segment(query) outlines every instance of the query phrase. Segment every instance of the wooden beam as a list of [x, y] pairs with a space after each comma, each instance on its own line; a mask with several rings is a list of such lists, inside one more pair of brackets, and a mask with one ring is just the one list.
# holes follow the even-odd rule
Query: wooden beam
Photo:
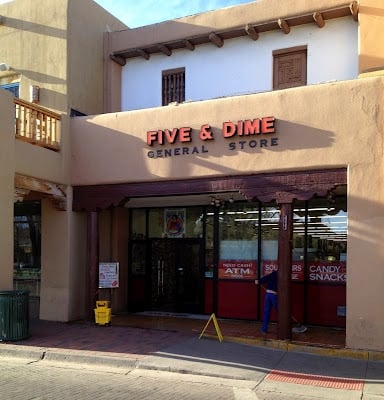
[[124, 57], [118, 56], [111, 54], [110, 57], [111, 61], [112, 60], [118, 64], [122, 66], [126, 65], [126, 59]]
[[185, 40], [184, 43], [185, 47], [189, 49], [191, 51], [193, 51], [195, 49], [195, 45], [190, 41], [189, 40]]
[[28, 196], [30, 192], [30, 190], [18, 188], [16, 186], [14, 189], [14, 202], [20, 202], [24, 201], [24, 198]]
[[290, 28], [286, 20], [280, 19], [279, 18], [277, 22], [280, 28], [285, 34], [289, 34], [290, 32]]
[[357, 1], [353, 1], [350, 5], [349, 7], [352, 15], [355, 21], [358, 21], [359, 6]]
[[142, 49], [136, 49], [136, 52], [142, 57], [147, 60], [149, 60], [150, 56], [149, 53], [148, 53]]
[[166, 45], [162, 44], [159, 44], [158, 47], [160, 51], [164, 54], [168, 56], [170, 56], [172, 53], [171, 49], [169, 49]]
[[107, 209], [112, 206], [118, 206], [125, 203], [130, 198], [164, 196], [174, 196], [182, 194], [207, 194], [238, 191], [248, 200], [252, 201], [256, 199], [266, 203], [278, 199], [280, 203], [290, 202], [290, 197], [283, 199], [282, 192], [298, 200], [310, 200], [314, 194], [325, 196], [329, 190], [338, 185], [345, 185], [347, 181], [347, 174], [345, 169], [327, 169], [308, 172], [289, 172], [278, 174], [273, 173], [253, 175], [249, 176], [245, 175], [236, 176], [229, 178], [224, 177], [210, 178], [202, 178], [162, 181], [160, 185], [158, 181], [147, 182], [116, 184], [107, 184], [83, 186], [73, 186], [73, 211], [79, 211], [86, 210], [90, 211]]
[[321, 13], [320, 12], [317, 12], [313, 13], [313, 18], [318, 27], [320, 28], [324, 27], [325, 23], [325, 22]]
[[258, 40], [259, 36], [259, 34], [254, 26], [247, 24], [245, 27], [245, 31], [250, 38], [255, 41]]
[[224, 43], [223, 39], [218, 35], [216, 33], [212, 32], [209, 36], [209, 40], [219, 48], [223, 47]]
[[24, 193], [24, 196], [28, 196], [30, 192], [34, 192], [43, 198], [44, 197], [48, 197], [59, 210], [66, 210], [67, 203], [67, 199], [65, 190], [64, 186], [54, 183], [23, 175], [16, 174], [14, 180], [15, 194], [15, 198], [22, 193]]

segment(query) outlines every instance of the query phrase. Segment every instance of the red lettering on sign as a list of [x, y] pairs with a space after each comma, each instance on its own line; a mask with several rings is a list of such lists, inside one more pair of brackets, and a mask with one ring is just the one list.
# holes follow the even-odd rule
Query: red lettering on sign
[[255, 119], [253, 120], [245, 120], [244, 123], [244, 135], [256, 135], [260, 134], [260, 119]]
[[275, 133], [275, 118], [273, 117], [263, 117], [261, 121], [261, 132], [264, 133]]
[[222, 130], [222, 134], [224, 138], [232, 137], [235, 135], [240, 136], [244, 136], [264, 134], [275, 133], [275, 117], [264, 117], [260, 119], [257, 118], [252, 120], [239, 120], [236, 124], [232, 122], [228, 121], [223, 123]]
[[219, 279], [241, 279], [252, 280], [256, 279], [257, 275], [256, 273], [257, 269], [257, 265], [256, 261], [250, 260], [221, 260], [219, 263]]
[[222, 131], [223, 137], [227, 138], [230, 137], [231, 137], [236, 134], [236, 126], [234, 123], [230, 122], [224, 122], [223, 124]]
[[189, 142], [193, 141], [191, 135], [193, 129], [189, 127], [183, 127], [179, 129], [177, 128], [169, 129], [153, 131], [147, 131], [147, 144], [152, 147], [155, 143], [162, 144], [168, 143], [170, 144], [174, 144], [178, 141], [182, 143]]
[[147, 143], [149, 146], [153, 146], [154, 142], [157, 141], [157, 131], [148, 131], [147, 134]]
[[[225, 138], [229, 138], [235, 136], [247, 136], [265, 134], [275, 133], [275, 118], [271, 116], [253, 119], [239, 120], [236, 122], [227, 121], [222, 123], [222, 136]], [[157, 143], [161, 145], [166, 144], [174, 144], [178, 142], [183, 143], [187, 143], [192, 141], [192, 127], [182, 127], [162, 130], [147, 131], [147, 143], [150, 147]], [[202, 141], [214, 139], [209, 123], [201, 126], [199, 137]]]

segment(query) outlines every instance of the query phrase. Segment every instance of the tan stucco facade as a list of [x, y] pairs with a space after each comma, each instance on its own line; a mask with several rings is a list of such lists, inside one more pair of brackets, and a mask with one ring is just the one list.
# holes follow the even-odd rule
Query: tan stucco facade
[[[66, 199], [65, 209], [57, 209], [49, 197], [42, 200], [42, 243], [40, 319], [67, 321], [85, 317], [86, 311], [87, 262], [86, 257], [87, 224], [85, 213], [72, 212], [72, 186], [187, 179], [334, 168], [346, 168], [348, 176], [348, 257], [346, 346], [384, 351], [384, 322], [377, 312], [378, 305], [384, 303], [384, 270], [382, 266], [384, 255], [381, 238], [384, 227], [383, 152], [383, 136], [384, 132], [383, 101], [384, 78], [375, 77], [296, 88], [283, 91], [245, 95], [129, 112], [102, 114], [103, 111], [120, 111], [121, 67], [108, 57], [112, 52], [132, 48], [170, 41], [242, 26], [251, 21], [256, 24], [282, 16], [288, 17], [312, 12], [312, 3], [305, 0], [289, 1], [257, 2], [131, 30], [119, 31], [127, 27], [90, 0], [42, 0], [37, 8], [34, 0], [18, 0], [0, 6], [0, 15], [6, 16], [0, 28], [0, 61], [10, 65], [13, 79], [20, 79], [21, 97], [29, 101], [29, 85], [40, 85], [40, 105], [62, 114], [60, 151], [56, 152], [14, 139], [14, 106], [10, 95], [0, 90], [0, 164], [1, 206], [0, 249], [0, 290], [13, 288], [13, 206], [15, 174], [32, 177], [63, 187]], [[361, 0], [359, 4], [359, 71], [362, 77], [368, 72], [383, 70], [384, 46], [378, 38], [384, 13], [382, 0]], [[122, 267], [121, 281], [127, 281], [128, 211], [122, 208], [100, 212], [100, 260], [118, 260]], [[276, 133], [265, 135], [266, 145], [260, 148], [260, 138], [256, 136], [257, 145], [240, 147], [238, 138], [222, 138], [222, 123], [270, 116], [276, 117]], [[147, 131], [181, 128], [192, 128], [192, 142], [150, 146], [146, 144]], [[127, 298], [127, 286], [115, 292], [113, 302], [122, 310]], [[321, 0], [322, 8], [334, 9], [351, 3], [341, 0]], [[212, 128], [212, 139], [203, 140], [199, 132], [206, 123]], [[172, 156], [153, 158], [149, 151], [171, 149]], [[71, 109], [93, 115], [71, 119], [69, 115]], [[189, 154], [175, 155], [175, 148], [188, 148]], [[236, 148], [231, 150], [229, 146], [233, 141]]]
[[13, 199], [15, 154], [14, 151], [14, 130], [13, 111], [14, 109], [12, 97], [8, 92], [0, 89], [0, 122], [0, 187], [2, 188], [0, 192], [0, 218], [2, 222], [0, 225], [0, 262], [2, 266], [8, 266], [0, 269], [0, 290], [13, 290]]
[[359, 10], [360, 38], [359, 46], [360, 45], [359, 69], [360, 73], [364, 73], [383, 70], [384, 66], [384, 44], [382, 40], [378, 40], [377, 33], [382, 31], [382, 29], [384, 22], [384, 15], [383, 4], [378, 0], [364, 0], [360, 2]]
[[70, 150], [69, 117], [71, 109], [84, 113], [102, 113], [104, 108], [103, 59], [104, 31], [127, 29], [123, 23], [90, 0], [79, 1], [75, 0], [41, 1], [37, 8], [34, 0], [18, 0], [0, 5], [0, 13], [3, 17], [0, 27], [0, 63], [6, 63], [10, 71], [0, 72], [0, 84], [20, 82], [20, 98], [29, 101], [31, 84], [39, 86], [39, 105], [61, 114], [60, 129], [60, 151], [56, 152], [14, 139], [14, 105], [8, 93], [1, 92], [1, 128], [5, 133], [1, 135], [4, 167], [2, 171], [2, 198], [9, 207], [1, 209], [2, 217], [2, 236], [1, 255], [2, 259], [1, 282], [2, 289], [13, 289], [13, 215], [14, 183], [15, 175], [35, 178], [54, 187], [59, 186], [65, 193], [65, 206], [59, 210], [52, 198], [42, 200], [42, 218], [43, 218], [41, 268], [40, 319], [66, 321], [83, 317], [85, 310], [84, 299], [85, 275], [80, 272], [85, 269], [84, 234], [83, 216], [71, 212], [72, 197], [70, 182]]
[[[377, 316], [376, 305], [384, 302], [384, 295], [381, 289], [384, 283], [383, 252], [380, 233], [384, 228], [383, 205], [383, 132], [382, 94], [384, 87], [384, 78], [368, 78], [354, 81], [291, 89], [283, 91], [221, 99], [139, 111], [84, 117], [72, 121], [73, 158], [72, 163], [72, 181], [74, 185], [179, 179], [215, 176], [299, 170], [303, 171], [337, 167], [346, 168], [348, 172], [348, 205], [349, 227], [348, 242], [347, 319], [347, 346], [354, 348], [365, 348], [368, 342], [371, 349], [381, 349], [384, 335], [384, 322]], [[276, 119], [276, 134], [278, 145], [261, 148], [228, 151], [228, 140], [221, 137], [222, 122], [258, 118], [273, 115]], [[193, 127], [193, 143], [149, 147], [146, 143], [146, 133], [152, 130]], [[191, 149], [196, 146], [201, 149], [202, 144], [208, 152], [204, 153], [155, 158], [148, 157], [148, 152], [162, 148], [185, 147]], [[214, 140], [202, 142], [199, 138], [199, 130], [203, 124], [209, 124], [212, 128]], [[370, 292], [369, 299], [364, 293]]]

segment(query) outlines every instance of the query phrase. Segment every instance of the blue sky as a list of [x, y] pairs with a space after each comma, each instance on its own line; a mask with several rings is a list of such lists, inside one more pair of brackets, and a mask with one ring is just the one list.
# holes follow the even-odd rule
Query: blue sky
[[131, 28], [147, 25], [198, 13], [250, 2], [254, 0], [96, 0], [94, 1], [115, 16]]

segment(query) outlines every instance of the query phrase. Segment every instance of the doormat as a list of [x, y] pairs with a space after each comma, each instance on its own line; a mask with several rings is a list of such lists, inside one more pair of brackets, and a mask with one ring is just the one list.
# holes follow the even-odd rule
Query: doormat
[[137, 312], [134, 314], [138, 315], [154, 317], [166, 317], [195, 319], [199, 319], [208, 320], [209, 316], [205, 315], [195, 314], [187, 314], [170, 312], [156, 311], [145, 311], [143, 312]]

